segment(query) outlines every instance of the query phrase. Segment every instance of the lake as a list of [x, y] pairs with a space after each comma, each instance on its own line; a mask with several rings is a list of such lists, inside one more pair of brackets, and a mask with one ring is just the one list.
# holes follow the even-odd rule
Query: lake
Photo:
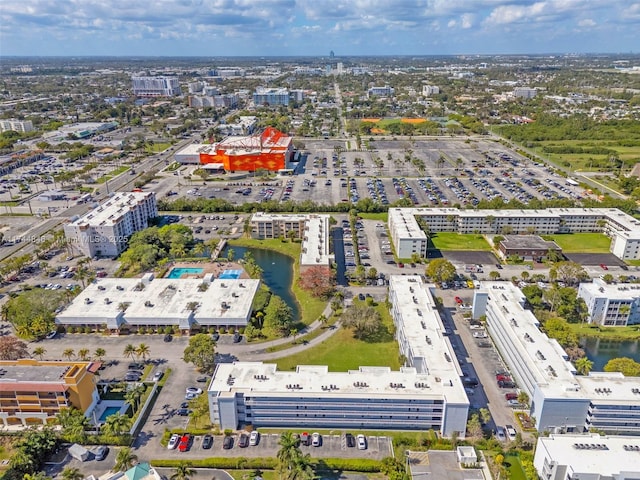
[[241, 259], [247, 251], [251, 252], [254, 258], [263, 271], [263, 281], [270, 289], [275, 294], [282, 298], [292, 310], [294, 320], [300, 320], [300, 309], [291, 290], [291, 286], [293, 281], [293, 266], [294, 262], [292, 258], [273, 250], [235, 246], [226, 246], [223, 250], [219, 257], [222, 258], [226, 257], [229, 248], [233, 249], [235, 261]]
[[591, 337], [580, 339], [580, 343], [585, 350], [587, 357], [594, 362], [592, 371], [603, 371], [604, 365], [611, 359], [621, 357], [628, 357], [640, 363], [640, 341], [616, 341]]

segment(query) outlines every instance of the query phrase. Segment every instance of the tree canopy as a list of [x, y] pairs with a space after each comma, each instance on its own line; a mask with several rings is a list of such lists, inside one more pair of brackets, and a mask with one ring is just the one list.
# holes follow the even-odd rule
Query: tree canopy
[[438, 283], [451, 281], [455, 278], [456, 272], [455, 266], [450, 262], [443, 258], [431, 260], [426, 268], [425, 274], [434, 281]]
[[34, 289], [25, 291], [9, 300], [2, 308], [2, 316], [4, 320], [10, 322], [14, 327], [18, 336], [29, 340], [42, 337], [55, 328], [55, 309], [66, 304], [69, 291]]
[[633, 359], [626, 357], [610, 359], [604, 367], [604, 371], [609, 372], [620, 372], [627, 376], [640, 376], [640, 363], [636, 362]]
[[291, 308], [278, 296], [273, 293], [270, 298], [269, 303], [265, 309], [263, 328], [265, 334], [270, 335], [284, 336], [289, 334], [294, 325]]
[[183, 359], [185, 362], [192, 363], [200, 372], [212, 373], [215, 366], [215, 342], [211, 336], [207, 334], [201, 333], [193, 336], [189, 339], [189, 343], [183, 353]]

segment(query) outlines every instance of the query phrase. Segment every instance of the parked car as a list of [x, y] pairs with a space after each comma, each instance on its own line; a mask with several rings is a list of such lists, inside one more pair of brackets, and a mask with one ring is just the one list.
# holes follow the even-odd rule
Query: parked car
[[516, 437], [516, 431], [512, 425], [505, 425], [505, 428], [508, 435], [511, 440], [514, 440]]
[[198, 395], [202, 394], [202, 389], [198, 387], [187, 387], [186, 389], [186, 393], [192, 393]]
[[205, 434], [203, 437], [202, 444], [202, 448], [205, 449], [209, 449], [212, 447], [213, 443], [213, 436], [210, 434]]
[[243, 433], [239, 435], [238, 446], [241, 448], [245, 448], [249, 446], [249, 437], [247, 434]]
[[184, 434], [181, 438], [178, 446], [178, 450], [181, 452], [185, 452], [189, 450], [191, 445], [192, 438], [190, 434]]
[[139, 363], [131, 363], [128, 365], [128, 369], [131, 370], [143, 370], [145, 366]]
[[170, 450], [175, 449], [180, 441], [181, 437], [179, 434], [172, 434], [169, 440], [167, 447]]
[[506, 400], [517, 400], [518, 396], [518, 394], [513, 392], [509, 393], [506, 393], [505, 396]]
[[182, 416], [188, 416], [191, 412], [191, 410], [187, 408], [181, 408], [176, 411], [176, 413], [177, 415]]
[[300, 437], [300, 441], [302, 445], [307, 446], [311, 445], [310, 444], [310, 436], [307, 432], [303, 432]]
[[52, 331], [48, 333], [45, 338], [47, 339], [51, 339], [56, 338], [56, 337], [58, 333], [57, 331]]
[[458, 296], [455, 296], [454, 301], [459, 305], [463, 304], [463, 303], [462, 299]]
[[233, 343], [239, 343], [241, 341], [242, 337], [239, 333], [240, 332], [235, 332], [233, 338]]
[[495, 431], [496, 436], [499, 441], [504, 441], [506, 440], [506, 436], [504, 428], [505, 427], [499, 426], [496, 427], [496, 433]]
[[312, 435], [311, 444], [313, 447], [317, 447], [321, 446], [322, 442], [322, 438], [320, 434], [316, 432], [315, 431]]
[[171, 342], [173, 338], [171, 334], [165, 334], [163, 341], [167, 343]]
[[259, 432], [254, 430], [250, 434], [249, 443], [251, 446], [255, 446], [258, 445], [260, 438]]
[[104, 460], [107, 456], [109, 452], [109, 447], [107, 446], [101, 445], [99, 446], [98, 446], [94, 453], [94, 456], [95, 460], [100, 461]]
[[357, 442], [359, 451], [360, 450], [366, 450], [367, 448], [367, 442], [365, 437], [363, 434], [359, 434], [357, 437]]
[[346, 445], [347, 447], [351, 448], [355, 447], [355, 440], [354, 436], [350, 433], [346, 433], [345, 435]]
[[159, 382], [157, 381], [161, 380], [164, 375], [164, 371], [159, 371], [155, 372], [155, 373], [153, 377], [153, 381], [155, 382]]
[[196, 379], [197, 384], [198, 383], [206, 383], [208, 381], [208, 377], [206, 376], [201, 376]]
[[223, 449], [231, 449], [233, 446], [233, 437], [231, 436], [225, 436], [223, 442]]
[[198, 397], [198, 395], [194, 393], [187, 393], [184, 398], [186, 399], [184, 400], [193, 400]]

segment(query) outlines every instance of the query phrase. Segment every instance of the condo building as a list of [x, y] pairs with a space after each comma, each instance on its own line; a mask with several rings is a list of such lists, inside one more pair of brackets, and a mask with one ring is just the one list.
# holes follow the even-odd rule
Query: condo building
[[[208, 390], [211, 421], [221, 427], [234, 429], [246, 424], [261, 427], [297, 428], [415, 429], [420, 430], [432, 429], [447, 437], [457, 431], [462, 437], [465, 433], [469, 402], [460, 379], [460, 370], [450, 345], [443, 335], [442, 324], [427, 286], [421, 283], [419, 276], [392, 278], [392, 296], [394, 321], [399, 330], [398, 340], [409, 364], [414, 361], [415, 365], [402, 367], [397, 372], [387, 367], [365, 366], [345, 372], [329, 372], [327, 366], [298, 366], [295, 371], [279, 371], [274, 364], [243, 362], [218, 364]], [[431, 337], [430, 343], [425, 340], [425, 335]]]
[[32, 359], [21, 359], [14, 361], [0, 361], [0, 420], [5, 426], [18, 425], [26, 426], [51, 423], [61, 409], [74, 407], [84, 412], [90, 411], [100, 401], [96, 386], [96, 372], [99, 364], [91, 362], [39, 361]]
[[267, 105], [271, 106], [276, 105], [281, 105], [288, 106], [290, 99], [290, 92], [285, 88], [275, 88], [257, 87], [255, 92], [253, 95], [253, 101], [256, 106]]
[[455, 232], [463, 234], [534, 234], [539, 235], [563, 233], [600, 232], [612, 238], [610, 251], [620, 259], [640, 259], [640, 221], [618, 209], [610, 208], [559, 208], [539, 210], [462, 210], [454, 208], [389, 208], [388, 225], [396, 253], [401, 258], [410, 258], [413, 252], [425, 257], [428, 241], [427, 233], [448, 232]]
[[623, 326], [640, 324], [640, 285], [630, 284], [608, 284], [600, 278], [596, 278], [590, 283], [580, 283], [578, 290], [578, 296], [584, 300], [586, 305], [590, 323], [606, 326]]
[[178, 77], [160, 76], [134, 76], [132, 79], [132, 84], [133, 94], [138, 97], [170, 97], [180, 95], [181, 93]]
[[89, 212], [64, 226], [65, 236], [72, 246], [87, 256], [116, 257], [127, 248], [129, 237], [134, 233], [149, 227], [149, 220], [156, 217], [158, 213], [155, 192], [119, 192]]
[[536, 427], [539, 432], [566, 433], [582, 433], [591, 429], [613, 434], [640, 435], [640, 377], [626, 377], [620, 373], [591, 372], [588, 376], [578, 375], [567, 354], [557, 341], [548, 337], [541, 329], [538, 321], [530, 310], [525, 308], [526, 298], [518, 288], [509, 282], [482, 282], [480, 289], [475, 291], [472, 314], [475, 319], [486, 314], [486, 326], [496, 348], [512, 374], [520, 389], [527, 393], [531, 401], [530, 415], [536, 420]]

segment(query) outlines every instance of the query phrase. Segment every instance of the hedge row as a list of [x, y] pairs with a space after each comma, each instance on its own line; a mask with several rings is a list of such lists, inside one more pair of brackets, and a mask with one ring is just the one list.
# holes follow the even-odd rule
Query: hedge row
[[[216, 457], [201, 459], [194, 459], [189, 461], [190, 467], [194, 468], [247, 469], [252, 469], [273, 470], [277, 468], [278, 462], [276, 458]], [[380, 471], [381, 464], [379, 461], [370, 459], [356, 459], [328, 458], [326, 459], [313, 459], [312, 462], [316, 470], [321, 471], [348, 471], [370, 473], [375, 473]], [[174, 468], [184, 463], [184, 460], [170, 459], [155, 459], [150, 462], [152, 466]]]

